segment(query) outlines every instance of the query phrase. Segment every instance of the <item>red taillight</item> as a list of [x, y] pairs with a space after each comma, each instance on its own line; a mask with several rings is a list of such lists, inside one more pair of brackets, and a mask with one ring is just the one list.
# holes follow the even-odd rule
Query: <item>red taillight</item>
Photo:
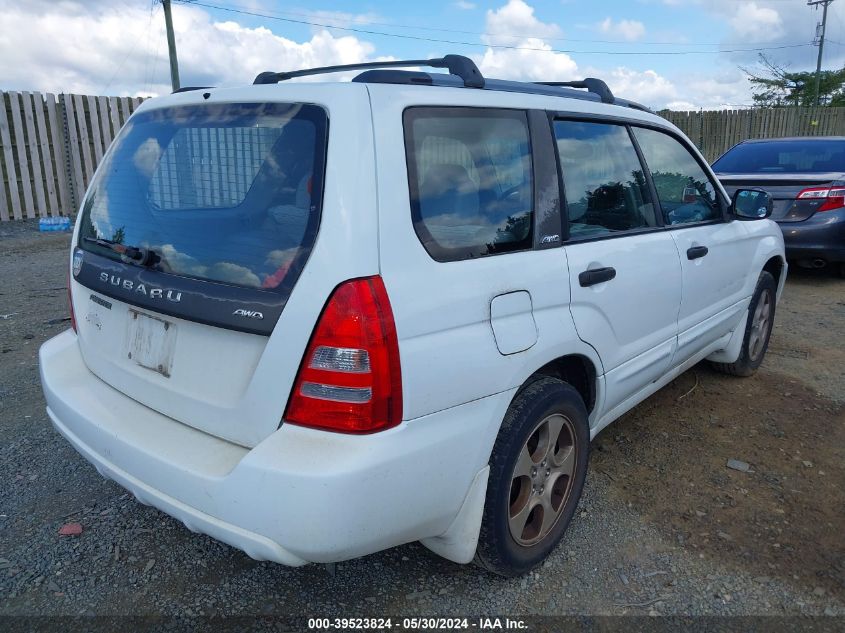
[[77, 330], [77, 325], [75, 317], [72, 294], [71, 289], [71, 280], [70, 273], [68, 270], [67, 279], [67, 296], [71, 327], [75, 333]]
[[392, 311], [382, 278], [375, 276], [345, 282], [335, 289], [324, 308], [302, 361], [284, 417], [286, 421], [300, 425], [347, 433], [371, 433], [398, 425], [402, 416], [401, 378], [398, 343]]
[[834, 187], [812, 187], [803, 189], [798, 195], [796, 199], [807, 200], [823, 200], [822, 204], [815, 210], [817, 212], [833, 210], [845, 207], [845, 187], [836, 186]]

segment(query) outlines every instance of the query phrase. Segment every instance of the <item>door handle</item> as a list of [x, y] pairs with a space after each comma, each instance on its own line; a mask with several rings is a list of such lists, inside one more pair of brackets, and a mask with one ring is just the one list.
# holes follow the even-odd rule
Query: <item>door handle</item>
[[602, 268], [592, 269], [584, 271], [579, 274], [579, 283], [581, 287], [587, 287], [615, 279], [616, 271], [614, 267], [604, 267]]
[[692, 260], [703, 257], [708, 254], [709, 250], [706, 246], [696, 246], [690, 247], [687, 251], [687, 256], [688, 260]]

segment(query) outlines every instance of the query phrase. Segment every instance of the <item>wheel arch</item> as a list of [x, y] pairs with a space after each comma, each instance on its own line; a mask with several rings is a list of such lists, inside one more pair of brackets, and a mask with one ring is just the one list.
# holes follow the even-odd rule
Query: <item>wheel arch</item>
[[598, 386], [597, 382], [599, 374], [597, 368], [591, 359], [581, 354], [568, 354], [551, 360], [532, 373], [520, 388], [519, 392], [539, 377], [547, 376], [559, 379], [571, 385], [581, 396], [590, 415], [595, 408], [597, 401]]
[[776, 296], [779, 301], [782, 294], [787, 274], [788, 266], [784, 256], [778, 255], [772, 255], [765, 263], [762, 270], [769, 273], [774, 277], [776, 288]]
[[771, 274], [774, 278], [777, 286], [780, 287], [781, 277], [785, 269], [785, 261], [780, 255], [776, 255], [769, 258], [764, 265], [762, 270]]
[[777, 297], [780, 298], [788, 269], [781, 229], [772, 221], [765, 221], [761, 222], [745, 222], [750, 238], [756, 241], [753, 257], [750, 262], [750, 272], [760, 271], [756, 274], [750, 274], [746, 275], [745, 290], [747, 298], [752, 295], [756, 287], [760, 272], [768, 272], [774, 277], [778, 291]]

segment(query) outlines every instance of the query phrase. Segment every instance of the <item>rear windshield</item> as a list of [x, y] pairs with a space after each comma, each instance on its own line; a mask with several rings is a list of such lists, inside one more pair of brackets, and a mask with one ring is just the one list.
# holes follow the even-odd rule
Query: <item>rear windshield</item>
[[117, 138], [109, 156], [99, 168], [82, 210], [79, 247], [129, 264], [130, 260], [105, 244], [94, 244], [93, 239], [144, 249], [153, 255], [144, 264], [164, 273], [267, 290], [289, 286], [311, 249], [319, 222], [328, 117], [322, 108], [314, 105], [241, 103], [237, 104], [207, 104], [158, 109], [136, 114]]
[[798, 141], [779, 141], [744, 143], [731, 149], [713, 164], [714, 171], [722, 173], [804, 173], [827, 172], [845, 172], [845, 141], [837, 140], [802, 140]]

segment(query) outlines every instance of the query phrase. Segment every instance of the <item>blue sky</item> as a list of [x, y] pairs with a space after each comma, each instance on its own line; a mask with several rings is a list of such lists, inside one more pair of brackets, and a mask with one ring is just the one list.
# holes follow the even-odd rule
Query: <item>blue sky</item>
[[[748, 84], [740, 67], [755, 68], [760, 48], [776, 62], [797, 70], [814, 68], [817, 49], [810, 45], [821, 13], [806, 6], [806, 0], [498, 0], [493, 2], [442, 0], [419, 2], [323, 0], [300, 2], [265, 0], [201, 0], [188, 4], [173, 4], [183, 84], [229, 85], [249, 82], [258, 71], [371, 60], [438, 56], [449, 52], [473, 56], [485, 75], [526, 80], [562, 80], [588, 76], [603, 77], [617, 93], [653, 106], [680, 109], [727, 107], [751, 103]], [[0, 59], [9, 60], [0, 67], [0, 88], [11, 90], [70, 91], [103, 94], [158, 94], [169, 91], [162, 8], [152, 0], [65, 0], [61, 2], [0, 0]], [[824, 67], [841, 67], [845, 58], [845, 0], [831, 4]], [[72, 45], [56, 48], [57, 37]]]

